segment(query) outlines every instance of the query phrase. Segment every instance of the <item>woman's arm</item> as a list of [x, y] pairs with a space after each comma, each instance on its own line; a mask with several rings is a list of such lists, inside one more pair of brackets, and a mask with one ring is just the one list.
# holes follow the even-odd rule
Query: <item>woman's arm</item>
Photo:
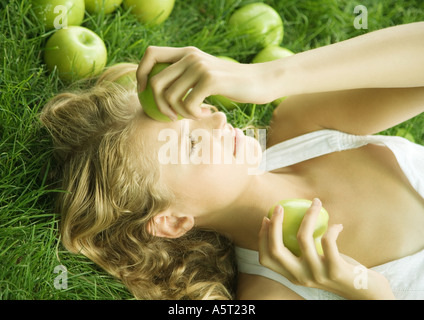
[[311, 50], [278, 60], [264, 63], [256, 66], [275, 81], [269, 83], [273, 91], [273, 98], [300, 94], [363, 88], [424, 87], [424, 21], [383, 29], [337, 43]]
[[274, 110], [268, 142], [269, 146], [305, 133], [322, 129], [332, 129], [354, 134], [364, 135], [377, 133], [394, 126], [424, 112], [424, 87], [416, 87], [414, 88], [372, 88], [334, 91], [291, 96], [286, 99]]
[[[424, 21], [376, 31], [338, 43], [311, 50], [278, 60], [256, 64], [242, 64], [225, 61], [207, 54], [193, 47], [183, 48], [149, 47], [142, 59], [137, 70], [137, 76], [140, 91], [144, 90], [148, 76], [155, 63], [168, 63], [173, 64], [153, 77], [151, 83], [156, 101], [161, 112], [174, 119], [177, 112], [186, 117], [201, 117], [201, 105], [204, 99], [211, 95], [221, 94], [235, 101], [260, 104], [270, 102], [283, 96], [365, 88], [416, 87], [424, 86]], [[190, 94], [186, 95], [191, 88]]]

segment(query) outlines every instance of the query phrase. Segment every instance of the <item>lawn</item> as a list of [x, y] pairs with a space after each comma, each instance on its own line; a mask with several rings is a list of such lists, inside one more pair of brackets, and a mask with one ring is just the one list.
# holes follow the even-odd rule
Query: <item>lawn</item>
[[[51, 144], [46, 132], [38, 125], [37, 115], [47, 100], [67, 87], [55, 74], [48, 73], [43, 62], [43, 46], [53, 31], [46, 32], [39, 22], [35, 20], [31, 2], [26, 0], [1, 0], [0, 5], [0, 177], [0, 299], [131, 299], [132, 297], [122, 285], [100, 270], [85, 258], [65, 251], [58, 240], [58, 216], [53, 210], [53, 197], [57, 191], [49, 183]], [[159, 26], [148, 28], [139, 22], [122, 7], [112, 14], [86, 15], [83, 25], [91, 29], [103, 38], [108, 50], [108, 65], [120, 62], [138, 62], [149, 45], [170, 46], [196, 46], [212, 55], [224, 55], [248, 64], [258, 50], [239, 38], [232, 36], [227, 30], [227, 21], [231, 14], [238, 6], [256, 1], [228, 0], [176, 0], [176, 5], [169, 19]], [[375, 30], [394, 25], [424, 20], [424, 2], [420, 0], [387, 0], [383, 1], [367, 0], [358, 1], [346, 0], [265, 0], [281, 14], [285, 27], [283, 45], [296, 53], [340, 41]], [[229, 120], [238, 126], [255, 125], [265, 125], [271, 116], [273, 105], [257, 106], [247, 104], [236, 110], [227, 113]], [[409, 131], [418, 143], [424, 144], [424, 114], [397, 126]], [[354, 24], [354, 7], [360, 4], [366, 6], [368, 13], [368, 29], [355, 29]], [[68, 270], [67, 283], [60, 281], [62, 275], [63, 266]], [[393, 128], [381, 134], [395, 134], [397, 128]]]

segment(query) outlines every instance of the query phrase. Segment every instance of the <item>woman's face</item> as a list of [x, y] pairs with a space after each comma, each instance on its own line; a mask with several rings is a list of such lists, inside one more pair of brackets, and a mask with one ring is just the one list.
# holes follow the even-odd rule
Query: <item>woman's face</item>
[[239, 129], [233, 128], [227, 121], [225, 114], [221, 112], [212, 113], [209, 109], [204, 109], [205, 116], [198, 120], [185, 119], [172, 122], [158, 122], [143, 114], [140, 125], [141, 135], [148, 141], [147, 148], [156, 154], [159, 163], [162, 182], [175, 194], [176, 203], [174, 205], [179, 209], [195, 216], [199, 216], [220, 211], [228, 207], [237, 200], [244, 186], [250, 182], [254, 171], [260, 163], [262, 151], [260, 145], [256, 139], [246, 135]]

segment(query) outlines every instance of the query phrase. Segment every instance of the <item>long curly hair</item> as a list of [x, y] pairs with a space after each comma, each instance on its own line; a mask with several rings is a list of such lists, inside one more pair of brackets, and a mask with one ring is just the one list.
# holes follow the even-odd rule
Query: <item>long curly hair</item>
[[57, 194], [57, 209], [60, 214], [60, 235], [64, 246], [71, 252], [85, 255], [109, 273], [122, 281], [137, 299], [232, 299], [235, 294], [236, 269], [233, 246], [229, 240], [213, 231], [193, 229], [180, 238], [174, 239], [156, 237], [147, 232], [147, 223], [154, 215], [168, 207], [175, 197], [164, 185], [160, 184], [158, 163], [153, 155], [143, 152], [143, 139], [134, 139], [136, 123], [141, 113], [141, 106], [134, 103], [136, 83], [135, 78], [136, 64], [118, 64], [106, 70], [91, 88], [58, 94], [47, 103], [40, 114], [41, 122], [51, 135], [57, 164], [58, 180], [63, 191]]

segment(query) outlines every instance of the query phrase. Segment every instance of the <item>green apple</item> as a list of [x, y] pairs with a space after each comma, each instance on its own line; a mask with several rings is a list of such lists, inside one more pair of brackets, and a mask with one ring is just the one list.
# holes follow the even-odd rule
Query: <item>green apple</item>
[[[286, 48], [278, 46], [279, 45], [269, 45], [263, 49], [253, 58], [252, 63], [261, 63], [271, 61], [278, 59], [284, 58], [295, 54], [290, 50]], [[282, 97], [272, 101], [272, 105], [275, 107], [279, 105], [286, 97]]]
[[278, 46], [279, 45], [269, 45], [263, 49], [253, 58], [252, 63], [259, 63], [271, 61], [290, 56], [295, 54], [292, 51], [286, 48]]
[[[240, 104], [224, 96], [220, 95], [212, 95], [207, 98], [207, 101], [211, 104], [217, 106], [224, 106], [227, 110], [231, 110], [235, 108], [240, 105]], [[216, 56], [219, 58], [228, 61], [232, 62], [239, 63], [238, 61], [232, 58], [225, 56]]]
[[123, 0], [85, 0], [85, 4], [86, 8], [87, 11], [92, 14], [94, 13], [98, 13], [104, 10], [105, 15], [114, 11], [121, 5], [122, 1]]
[[102, 71], [106, 64], [107, 60], [107, 50], [103, 41], [96, 33], [84, 27], [78, 26], [70, 26], [70, 27], [56, 31], [48, 40], [45, 48], [44, 59], [48, 69], [52, 71], [57, 68], [60, 78], [67, 81], [80, 79], [96, 75]]
[[278, 45], [282, 42], [284, 33], [283, 23], [281, 17], [273, 8], [266, 4], [262, 3], [250, 3], [236, 10], [231, 16], [228, 22], [230, 30], [232, 30], [235, 34], [240, 36], [245, 35], [247, 39], [248, 43], [250, 43], [254, 46], [265, 47], [272, 44]]
[[[151, 77], [159, 73], [171, 64], [164, 63], [156, 63], [152, 69], [152, 70], [148, 76], [148, 81], [145, 90], [144, 90], [138, 94], [141, 105], [144, 111], [147, 115], [153, 119], [158, 121], [167, 122], [171, 121], [169, 117], [160, 112], [156, 103], [150, 82]], [[184, 118], [178, 114], [178, 118], [180, 119]]]
[[46, 30], [58, 29], [69, 26], [76, 25], [78, 26], [82, 24], [85, 12], [85, 4], [84, 0], [32, 0], [32, 4], [34, 8], [34, 12], [40, 21], [42, 21], [44, 25]]
[[415, 143], [416, 142], [414, 137], [413, 136], [409, 131], [409, 130], [402, 128], [398, 128], [396, 132], [396, 136], [404, 137], [405, 138]]
[[[306, 211], [310, 208], [312, 201], [304, 199], [288, 199], [277, 202], [284, 208], [283, 231], [283, 243], [291, 252], [297, 256], [301, 256], [301, 251], [297, 239], [297, 234]], [[321, 243], [321, 239], [327, 229], [329, 217], [328, 212], [322, 207], [317, 220], [313, 235], [317, 252], [322, 255], [323, 251]], [[268, 214], [269, 219], [272, 215], [276, 204], [270, 210]]]
[[172, 11], [174, 6], [175, 0], [124, 0], [124, 6], [127, 8], [131, 8], [131, 13], [135, 15], [139, 21], [151, 25], [158, 25], [165, 21], [168, 18]]
[[118, 77], [112, 81], [129, 90], [136, 90], [137, 85], [136, 72], [136, 68], [134, 68], [135, 65], [131, 63], [121, 62], [123, 63], [117, 63], [110, 67], [111, 68], [116, 68], [121, 67], [126, 70], [126, 71], [118, 73]]

